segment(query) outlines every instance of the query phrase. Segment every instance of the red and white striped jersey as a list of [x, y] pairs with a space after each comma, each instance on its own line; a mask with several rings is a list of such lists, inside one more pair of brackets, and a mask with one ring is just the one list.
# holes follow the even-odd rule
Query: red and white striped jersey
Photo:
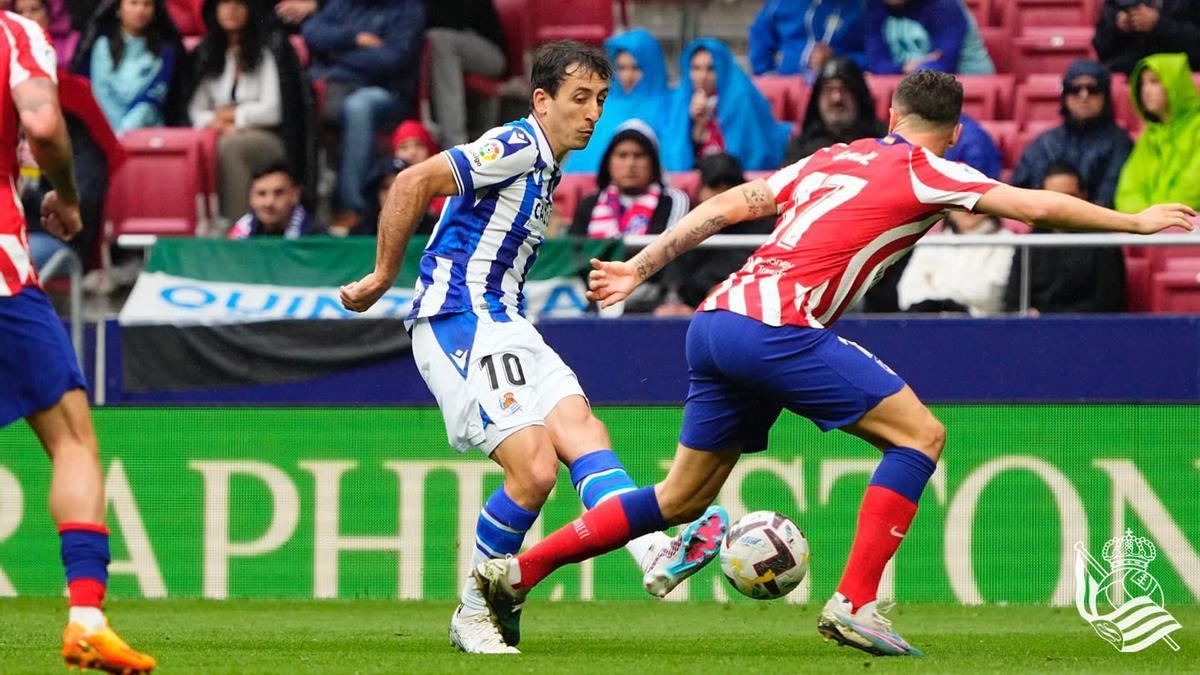
[[54, 49], [45, 31], [37, 24], [12, 12], [0, 12], [0, 28], [3, 32], [0, 42], [0, 81], [8, 82], [6, 87], [0, 87], [0, 297], [16, 295], [26, 286], [38, 286], [36, 273], [30, 258], [24, 216], [16, 183], [19, 174], [18, 149], [20, 122], [12, 93], [14, 88], [32, 78], [45, 78], [56, 82], [56, 58]]
[[822, 328], [832, 325], [845, 310], [855, 304], [895, 261], [901, 258], [949, 207], [972, 209], [980, 197], [998, 183], [966, 165], [946, 160], [893, 134], [880, 139], [865, 139], [824, 149], [771, 175], [766, 181], [774, 194], [779, 214], [773, 234], [740, 269], [713, 290], [700, 307], [700, 311], [729, 310], [773, 326], [794, 325]]

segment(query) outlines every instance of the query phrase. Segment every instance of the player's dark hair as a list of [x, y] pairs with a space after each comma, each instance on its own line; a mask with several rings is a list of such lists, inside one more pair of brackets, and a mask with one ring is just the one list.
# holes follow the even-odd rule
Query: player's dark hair
[[534, 53], [531, 80], [531, 93], [539, 88], [547, 92], [552, 97], [556, 96], [561, 85], [568, 75], [574, 73], [576, 68], [581, 68], [604, 80], [611, 80], [612, 68], [607, 56], [603, 50], [572, 40], [562, 40], [541, 45]]
[[720, 153], [706, 156], [696, 161], [696, 168], [699, 173], [701, 185], [713, 189], [726, 189], [745, 183], [745, 178], [742, 166], [735, 156], [725, 153]]
[[901, 115], [913, 114], [930, 124], [940, 126], [952, 126], [958, 123], [961, 113], [963, 98], [963, 87], [953, 75], [931, 70], [921, 70], [907, 76], [901, 80], [892, 98], [893, 105]]
[[277, 160], [263, 164], [255, 168], [251, 174], [251, 184], [266, 176], [277, 173], [281, 173], [287, 176], [290, 182], [296, 185], [298, 182], [287, 163], [281, 160]]

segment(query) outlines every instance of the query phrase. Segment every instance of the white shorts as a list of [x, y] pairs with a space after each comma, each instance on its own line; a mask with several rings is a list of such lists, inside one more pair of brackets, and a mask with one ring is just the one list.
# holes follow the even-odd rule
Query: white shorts
[[474, 447], [489, 455], [506, 437], [525, 427], [543, 424], [545, 418], [558, 402], [572, 395], [584, 396], [575, 374], [545, 342], [533, 326], [525, 320], [496, 323], [479, 321], [472, 312], [415, 320], [411, 329], [413, 354], [418, 370], [436, 399], [444, 418], [449, 444], [462, 453]]

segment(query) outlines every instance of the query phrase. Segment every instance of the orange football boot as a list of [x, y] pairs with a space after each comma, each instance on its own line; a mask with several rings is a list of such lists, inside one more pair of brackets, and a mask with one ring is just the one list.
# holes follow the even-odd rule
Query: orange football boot
[[104, 628], [89, 633], [81, 624], [71, 622], [67, 626], [63, 635], [62, 654], [68, 669], [94, 669], [120, 675], [140, 675], [149, 673], [156, 667], [156, 661], [153, 657], [135, 651], [106, 624]]

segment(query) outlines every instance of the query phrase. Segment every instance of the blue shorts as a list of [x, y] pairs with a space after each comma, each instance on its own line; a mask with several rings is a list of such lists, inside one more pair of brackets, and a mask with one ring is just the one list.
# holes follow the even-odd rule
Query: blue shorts
[[37, 288], [27, 287], [15, 296], [0, 298], [0, 429], [19, 419], [54, 406], [69, 390], [87, 388], [67, 333], [46, 296]]
[[679, 443], [698, 450], [722, 450], [741, 445], [744, 453], [766, 449], [769, 430], [784, 407], [811, 420], [824, 432], [856, 422], [883, 399], [903, 389], [905, 382], [870, 352], [826, 329], [792, 326], [774, 327], [732, 312], [720, 310], [696, 313], [690, 324], [686, 345], [690, 379]]

